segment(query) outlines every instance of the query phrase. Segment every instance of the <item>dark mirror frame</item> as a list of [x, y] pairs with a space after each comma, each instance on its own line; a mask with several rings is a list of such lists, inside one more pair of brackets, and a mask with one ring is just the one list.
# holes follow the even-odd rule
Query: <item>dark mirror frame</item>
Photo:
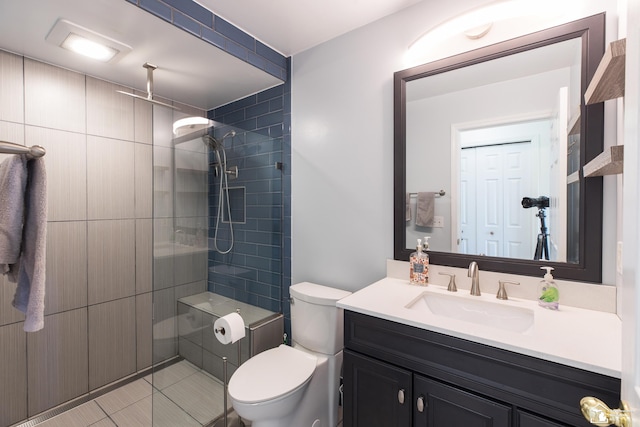
[[[575, 38], [582, 38], [581, 99], [604, 53], [605, 45], [605, 14], [602, 13], [548, 29], [394, 73], [394, 259], [408, 261], [410, 254], [416, 249], [407, 249], [405, 215], [406, 171], [406, 83], [418, 79]], [[563, 279], [600, 283], [602, 279], [603, 182], [602, 177], [584, 178], [582, 170], [583, 166], [603, 151], [604, 127], [604, 104], [581, 105], [579, 188], [579, 263], [564, 263], [430, 251], [430, 264], [467, 268], [471, 261], [476, 261], [482, 270], [541, 277], [540, 265], [553, 266], [554, 276]]]

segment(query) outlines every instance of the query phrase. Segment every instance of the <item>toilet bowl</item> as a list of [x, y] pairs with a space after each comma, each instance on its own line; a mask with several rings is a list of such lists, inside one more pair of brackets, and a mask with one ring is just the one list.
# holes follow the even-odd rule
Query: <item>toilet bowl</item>
[[228, 395], [237, 414], [251, 422], [252, 427], [334, 427], [337, 423], [338, 390], [342, 360], [343, 334], [343, 311], [336, 307], [336, 302], [351, 293], [306, 282], [289, 287], [292, 298], [291, 308], [293, 347], [285, 345], [259, 353], [240, 366], [231, 377], [228, 387]]
[[242, 365], [243, 369], [238, 369], [229, 382], [228, 389], [230, 399], [236, 413], [245, 419], [252, 420], [252, 427], [259, 427], [284, 426], [289, 417], [300, 404], [310, 384], [315, 371], [318, 360], [315, 356], [298, 350], [283, 344], [276, 348], [265, 351], [253, 357]]

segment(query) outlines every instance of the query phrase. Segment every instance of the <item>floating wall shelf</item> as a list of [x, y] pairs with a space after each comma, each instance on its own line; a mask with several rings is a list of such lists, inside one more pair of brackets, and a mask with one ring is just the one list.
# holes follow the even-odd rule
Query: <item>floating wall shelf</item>
[[583, 167], [583, 172], [585, 177], [589, 177], [609, 175], [623, 173], [624, 145], [618, 145], [616, 146], [611, 146]]
[[597, 69], [591, 82], [585, 92], [585, 103], [588, 105], [624, 96], [625, 84], [626, 39], [621, 39], [610, 43]]

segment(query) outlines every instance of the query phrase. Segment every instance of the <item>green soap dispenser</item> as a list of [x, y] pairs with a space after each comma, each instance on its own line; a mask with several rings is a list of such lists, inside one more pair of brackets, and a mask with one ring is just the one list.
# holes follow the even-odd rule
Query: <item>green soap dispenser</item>
[[543, 279], [540, 283], [539, 288], [539, 305], [542, 307], [554, 310], [558, 310], [559, 306], [559, 291], [551, 273], [552, 267], [542, 267], [540, 268], [547, 271]]

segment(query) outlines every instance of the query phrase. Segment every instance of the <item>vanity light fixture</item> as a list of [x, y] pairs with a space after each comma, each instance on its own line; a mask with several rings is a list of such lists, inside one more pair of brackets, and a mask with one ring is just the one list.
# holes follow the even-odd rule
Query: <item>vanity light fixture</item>
[[418, 57], [435, 43], [440, 43], [453, 37], [462, 34], [471, 39], [478, 39], [486, 35], [497, 22], [534, 15], [546, 16], [555, 15], [564, 15], [566, 10], [575, 0], [565, 0], [561, 2], [553, 0], [499, 0], [469, 11], [448, 20], [430, 29], [415, 40], [408, 48], [409, 57]]
[[102, 62], [115, 62], [132, 50], [130, 46], [76, 24], [64, 19], [58, 19], [46, 37], [46, 41], [68, 50]]

